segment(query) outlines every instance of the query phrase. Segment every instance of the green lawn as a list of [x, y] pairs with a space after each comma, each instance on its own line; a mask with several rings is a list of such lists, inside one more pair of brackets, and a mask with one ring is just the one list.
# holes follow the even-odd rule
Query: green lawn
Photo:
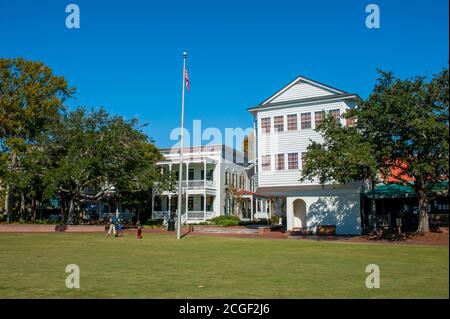
[[[273, 240], [196, 236], [189, 236], [178, 241], [171, 235], [144, 234], [144, 240], [138, 240], [131, 236], [120, 240], [105, 237], [101, 234], [56, 233], [52, 234], [4, 234], [0, 235], [0, 298], [322, 298], [449, 298], [449, 278], [448, 247], [432, 247], [407, 245], [353, 244], [291, 240]], [[67, 264], [79, 264], [81, 273], [81, 289], [66, 289], [65, 284], [65, 268]], [[381, 289], [367, 289], [365, 285], [365, 266], [374, 263], [379, 265], [381, 274]]]

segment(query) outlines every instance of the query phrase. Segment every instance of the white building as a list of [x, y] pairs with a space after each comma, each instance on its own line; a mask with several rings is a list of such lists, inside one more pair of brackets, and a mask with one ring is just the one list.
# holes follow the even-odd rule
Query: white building
[[[254, 191], [253, 165], [245, 160], [243, 153], [224, 145], [207, 145], [209, 146], [188, 147], [184, 148], [183, 157], [183, 182], [182, 215], [184, 223], [198, 223], [222, 215], [237, 215], [243, 220], [249, 220], [268, 218], [271, 211], [270, 198], [266, 196], [259, 196]], [[173, 191], [163, 191], [159, 194], [154, 194], [152, 213], [152, 219], [167, 219], [169, 215], [175, 215], [178, 207], [178, 181]], [[160, 149], [165, 159], [156, 163], [162, 170], [174, 172], [178, 178], [180, 156], [178, 148]], [[239, 203], [229, 192], [230, 185], [242, 191]]]
[[340, 117], [347, 109], [355, 107], [358, 95], [348, 93], [318, 82], [299, 76], [293, 81], [258, 105], [248, 109], [254, 116], [255, 138], [254, 148], [255, 158], [255, 180], [258, 193], [281, 196], [286, 199], [287, 230], [307, 229], [315, 232], [318, 226], [336, 226], [336, 234], [361, 234], [360, 209], [360, 191], [358, 183], [343, 185], [332, 184], [322, 185], [317, 182], [300, 182], [301, 171], [308, 144], [312, 141], [323, 142], [321, 135], [314, 130], [326, 112], [330, 112], [346, 126], [345, 120]]

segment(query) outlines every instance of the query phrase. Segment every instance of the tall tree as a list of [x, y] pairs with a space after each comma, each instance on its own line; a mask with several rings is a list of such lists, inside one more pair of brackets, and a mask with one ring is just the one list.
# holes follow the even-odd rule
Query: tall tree
[[18, 174], [24, 171], [22, 162], [30, 152], [30, 148], [35, 144], [37, 138], [47, 130], [48, 126], [58, 120], [66, 99], [72, 96], [74, 89], [70, 88], [66, 80], [60, 76], [55, 76], [49, 67], [40, 62], [27, 61], [21, 58], [15, 59], [0, 59], [0, 154], [3, 165], [0, 178], [6, 189], [5, 206], [9, 222], [12, 218], [13, 196], [17, 186]]
[[115, 198], [118, 202], [123, 195], [129, 195], [138, 192], [149, 192], [154, 185], [155, 181], [161, 180], [160, 173], [154, 163], [162, 157], [157, 149], [140, 130], [136, 120], [126, 120], [119, 116], [110, 116], [104, 109], [88, 111], [82, 107], [66, 114], [60, 122], [54, 125], [42, 142], [42, 148], [48, 155], [48, 164], [51, 168], [46, 175], [47, 194], [59, 193], [66, 209], [64, 219], [71, 223], [76, 222], [76, 213], [84, 202], [100, 200], [106, 196]]
[[324, 144], [311, 143], [308, 149], [306, 166], [303, 170], [302, 179], [318, 178], [322, 183], [331, 181], [346, 182], [357, 179], [363, 179], [374, 175], [376, 171], [380, 172], [386, 177], [394, 177], [399, 183], [412, 186], [417, 192], [420, 214], [417, 232], [429, 232], [427, 206], [429, 190], [434, 182], [449, 177], [449, 148], [448, 69], [443, 69], [440, 73], [435, 75], [431, 81], [427, 82], [424, 77], [402, 80], [397, 78], [390, 72], [379, 71], [380, 76], [372, 93], [366, 101], [361, 101], [358, 107], [348, 112], [345, 116], [357, 118], [355, 127], [343, 126], [329, 118], [318, 129], [324, 136]]
[[[433, 183], [444, 178], [448, 178], [449, 172], [449, 100], [448, 91], [449, 87], [448, 68], [435, 75], [429, 82], [425, 77], [418, 77], [404, 80], [396, 78], [391, 72], [380, 71], [381, 76], [373, 92], [355, 113], [358, 117], [358, 124], [364, 137], [370, 140], [376, 147], [379, 154], [383, 156], [381, 168], [384, 175], [394, 177], [400, 184], [411, 185], [411, 181], [406, 176], [414, 179], [412, 185], [417, 194], [420, 214], [417, 232], [429, 232], [428, 213], [428, 194]], [[396, 169], [405, 174], [396, 174]]]

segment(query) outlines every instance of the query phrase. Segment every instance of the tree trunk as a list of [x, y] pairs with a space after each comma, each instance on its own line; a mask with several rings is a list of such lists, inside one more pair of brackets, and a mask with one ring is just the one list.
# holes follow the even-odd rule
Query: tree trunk
[[419, 219], [417, 231], [419, 233], [428, 233], [429, 231], [428, 208], [428, 200], [426, 194], [425, 185], [423, 179], [424, 178], [418, 178], [417, 181], [416, 188], [416, 192], [418, 197], [419, 207]]
[[372, 193], [371, 208], [372, 221], [373, 225], [373, 229], [376, 233], [377, 228], [376, 219], [376, 210], [375, 191], [375, 181], [373, 177], [371, 180]]
[[20, 202], [19, 215], [20, 221], [24, 221], [26, 218], [26, 206], [25, 195], [22, 191], [20, 194]]
[[10, 223], [13, 221], [13, 213], [14, 199], [12, 193], [11, 186], [8, 185], [7, 187], [5, 199], [5, 208], [7, 215], [7, 222]]
[[35, 221], [36, 219], [36, 199], [33, 198], [31, 201], [31, 217], [32, 221]]
[[75, 218], [75, 204], [73, 199], [70, 199], [69, 204], [68, 219], [67, 223], [70, 224], [74, 224], [76, 219]]

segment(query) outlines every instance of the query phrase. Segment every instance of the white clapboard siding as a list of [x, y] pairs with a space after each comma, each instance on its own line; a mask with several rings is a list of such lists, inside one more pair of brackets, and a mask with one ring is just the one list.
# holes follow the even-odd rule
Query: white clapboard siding
[[269, 102], [271, 103], [282, 102], [292, 100], [305, 99], [313, 97], [317, 97], [331, 95], [335, 94], [335, 93], [320, 87], [304, 82], [299, 82], [291, 87]]
[[[339, 108], [341, 116], [351, 105], [343, 101], [337, 102], [330, 102], [314, 103], [307, 105], [291, 105], [273, 109], [266, 109], [262, 108], [257, 112], [258, 138], [257, 148], [258, 168], [258, 187], [281, 186], [306, 185], [317, 184], [317, 181], [300, 183], [301, 153], [306, 151], [311, 140], [321, 143], [323, 142], [322, 136], [314, 130], [315, 126], [315, 111], [328, 111]], [[297, 114], [298, 122], [298, 131], [287, 131], [287, 114]], [[298, 153], [299, 165], [299, 170], [288, 170], [288, 153]], [[285, 154], [285, 170], [281, 171], [275, 171], [275, 154]], [[311, 113], [311, 129], [301, 129], [301, 113], [307, 113]], [[274, 116], [284, 116], [284, 132], [274, 132]], [[266, 134], [262, 133], [261, 126], [261, 118], [271, 117], [271, 133]], [[261, 162], [261, 158], [265, 155], [271, 155], [271, 171], [262, 171]], [[343, 125], [345, 121], [341, 119]]]

